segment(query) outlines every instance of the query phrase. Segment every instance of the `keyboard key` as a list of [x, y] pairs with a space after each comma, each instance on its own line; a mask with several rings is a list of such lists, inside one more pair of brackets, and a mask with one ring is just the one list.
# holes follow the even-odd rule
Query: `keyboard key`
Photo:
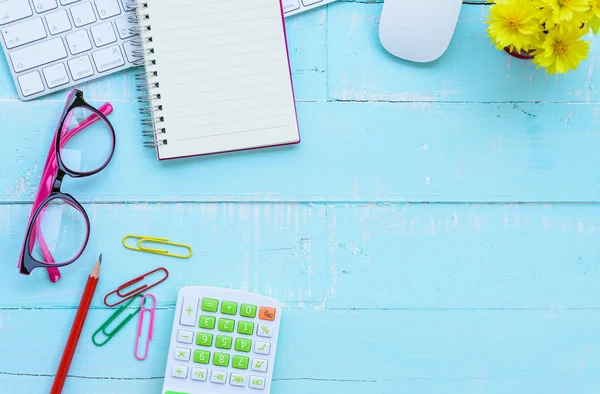
[[259, 354], [267, 355], [270, 354], [270, 350], [271, 344], [267, 342], [265, 342], [257, 341], [256, 343], [255, 341], [254, 353]]
[[46, 37], [48, 36], [41, 18], [35, 18], [16, 24], [11, 25], [1, 30], [4, 38], [4, 41], [8, 49], [10, 49], [30, 43]]
[[34, 71], [34, 72], [27, 74], [22, 75], [18, 77], [18, 80], [23, 96], [27, 97], [44, 91], [44, 85], [42, 81], [41, 77], [38, 71]]
[[308, 6], [319, 3], [323, 0], [302, 0], [303, 5], [306, 6]]
[[132, 10], [136, 9], [131, 6], [134, 5], [136, 3], [131, 0], [121, 0], [122, 2], [123, 8], [126, 12], [130, 11], [134, 11]]
[[282, 0], [283, 8], [284, 13], [296, 10], [300, 8], [299, 0]]
[[172, 376], [176, 378], [180, 378], [184, 379], [187, 378], [188, 368], [187, 366], [174, 364], [172, 367]]
[[208, 370], [203, 368], [192, 368], [191, 377], [192, 380], [201, 381], [206, 381], [208, 373]]
[[135, 35], [136, 34], [132, 33], [130, 29], [136, 25], [129, 22], [129, 18], [130, 17], [126, 16], [124, 17], [118, 18], [114, 20], [116, 27], [118, 33], [122, 40], [131, 37]]
[[225, 319], [221, 318], [220, 320], [219, 318], [219, 325], [218, 327], [219, 331], [228, 332], [233, 332], [234, 330], [235, 325], [235, 321], [230, 319]]
[[213, 365], [218, 366], [224, 367], [228, 367], [230, 358], [230, 355], [225, 353], [221, 353], [215, 352], [213, 355]]
[[201, 316], [200, 319], [199, 323], [199, 327], [202, 328], [210, 330], [214, 329], [216, 324], [216, 318], [213, 316]]
[[222, 349], [226, 349], [228, 350], [232, 348], [233, 337], [218, 335], [216, 338], [216, 342], [215, 346], [218, 348]]
[[233, 357], [232, 368], [247, 370], [248, 368], [249, 361], [249, 357], [241, 356], [237, 356], [237, 355]]
[[210, 360], [210, 355], [212, 354], [208, 351], [200, 350], [195, 350], [194, 353], [193, 361], [196, 363], [207, 364], [209, 364]]
[[127, 59], [130, 63], [132, 63], [139, 59], [139, 54], [138, 56], [134, 55], [133, 51], [136, 49], [140, 49], [135, 47], [134, 46], [131, 41], [123, 43], [123, 48], [124, 48]]
[[258, 376], [250, 376], [250, 380], [249, 387], [253, 389], [259, 389], [261, 390], [265, 388], [266, 378]]
[[191, 349], [183, 348], [176, 347], [174, 356], [175, 360], [185, 361], [189, 361], [190, 359], [191, 353]]
[[213, 339], [213, 335], [199, 332], [196, 337], [196, 344], [200, 346], [203, 346], [208, 347], [212, 346]]
[[[73, 80], [77, 81], [88, 77], [94, 75], [94, 70], [90, 60], [88, 56], [86, 55], [67, 61]], [[189, 339], [191, 340], [186, 343], [191, 343], [193, 339]], [[192, 332], [190, 338], [194, 337]]]
[[100, 19], [106, 19], [120, 14], [121, 12], [120, 7], [117, 0], [95, 0], [96, 5]]
[[93, 26], [91, 29], [92, 36], [97, 47], [100, 47], [116, 42], [117, 39], [113, 28], [111, 22], [105, 23]]
[[260, 307], [259, 319], [264, 320], [273, 321], [275, 320], [276, 310], [275, 308], [264, 307]]
[[[198, 300], [194, 297], [188, 297], [183, 300], [182, 304], [182, 308], [180, 316], [180, 324], [186, 326], [194, 327], [196, 325], [197, 307]], [[92, 32], [94, 35], [94, 28], [92, 28]], [[97, 66], [98, 64], [97, 60], [96, 62]]]
[[246, 376], [241, 374], [233, 373], [230, 376], [230, 385], [235, 386], [244, 387], [246, 384]]
[[259, 324], [257, 330], [257, 336], [270, 338], [272, 335], [273, 331], [273, 327], [271, 325], [265, 324]]
[[81, 0], [60, 0], [60, 3], [63, 5], [67, 5], [75, 3]]
[[104, 72], [117, 67], [123, 66], [125, 62], [120, 49], [119, 46], [113, 46], [93, 53], [94, 61], [99, 72]]
[[221, 313], [231, 315], [236, 315], [237, 311], [238, 304], [234, 302], [224, 301], [222, 303], [221, 309]]
[[252, 360], [252, 367], [251, 367], [253, 371], [262, 372], [267, 372], [268, 360], [256, 358]]
[[0, 26], [11, 23], [16, 21], [33, 15], [32, 9], [28, 0], [7, 0], [9, 1], [0, 2]]
[[71, 30], [72, 26], [66, 10], [60, 10], [60, 11], [49, 14], [46, 16], [46, 20], [50, 34], [54, 35], [59, 34], [66, 31]]
[[235, 349], [236, 351], [245, 352], [250, 352], [252, 345], [252, 341], [248, 339], [238, 338], [236, 338], [235, 345]]
[[43, 73], [47, 84], [49, 88], [53, 88], [67, 84], [70, 82], [65, 65], [63, 63], [59, 63], [54, 65], [47, 67], [43, 69]]
[[221, 384], [225, 384], [227, 380], [227, 372], [223, 371], [213, 370], [211, 374], [211, 382], [214, 383]]
[[88, 34], [86, 30], [81, 30], [74, 33], [66, 35], [67, 44], [71, 53], [71, 54], [75, 55], [92, 49], [92, 45]]
[[76, 27], [80, 27], [96, 22], [96, 18], [91, 2], [86, 2], [81, 4], [74, 6], [70, 9], [73, 20]]
[[237, 332], [241, 334], [248, 335], [252, 335], [254, 331], [254, 322], [240, 321], [238, 323], [238, 327]]
[[[191, 344], [193, 341], [193, 337], [194, 333], [192, 331], [182, 330], [178, 330], [177, 342], [182, 343]], [[88, 61], [89, 63], [89, 58]]]
[[57, 8], [58, 6], [57, 1], [55, 0], [35, 0], [33, 1], [34, 7], [37, 13], [43, 13]]
[[240, 315], [244, 317], [253, 318], [255, 318], [257, 309], [257, 306], [255, 305], [246, 304], [242, 304], [240, 308]]
[[42, 42], [11, 52], [9, 56], [10, 56], [15, 72], [21, 72], [35, 67], [53, 62], [67, 57], [67, 52], [64, 46], [62, 39], [60, 37]]
[[202, 308], [201, 306], [202, 311], [211, 312], [217, 312], [218, 308], [218, 300], [212, 299], [204, 298], [202, 302]]

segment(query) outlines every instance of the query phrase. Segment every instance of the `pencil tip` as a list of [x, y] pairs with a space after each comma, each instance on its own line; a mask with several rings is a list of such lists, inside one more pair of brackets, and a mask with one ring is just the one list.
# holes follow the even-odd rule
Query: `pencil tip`
[[102, 262], [102, 258], [103, 254], [100, 254], [98, 261], [100, 264]]

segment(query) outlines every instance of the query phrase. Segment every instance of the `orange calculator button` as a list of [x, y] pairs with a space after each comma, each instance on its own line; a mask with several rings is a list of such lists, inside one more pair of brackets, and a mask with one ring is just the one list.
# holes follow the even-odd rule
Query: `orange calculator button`
[[263, 320], [274, 321], [276, 313], [276, 309], [275, 308], [261, 307], [260, 310], [259, 315], [259, 319]]

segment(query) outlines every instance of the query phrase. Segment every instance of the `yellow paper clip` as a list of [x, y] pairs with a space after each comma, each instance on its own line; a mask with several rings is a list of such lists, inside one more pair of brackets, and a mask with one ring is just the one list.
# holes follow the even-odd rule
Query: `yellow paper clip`
[[[144, 252], [185, 259], [190, 257], [193, 254], [192, 249], [189, 245], [171, 242], [166, 238], [161, 238], [141, 236], [129, 234], [122, 239], [122, 243], [124, 247], [131, 250]], [[165, 245], [170, 245], [187, 249], [190, 252], [186, 255], [182, 255], [170, 253], [166, 250], [157, 249], [146, 247], [142, 244], [150, 242]], [[137, 247], [128, 245], [126, 241], [130, 238], [137, 239]]]

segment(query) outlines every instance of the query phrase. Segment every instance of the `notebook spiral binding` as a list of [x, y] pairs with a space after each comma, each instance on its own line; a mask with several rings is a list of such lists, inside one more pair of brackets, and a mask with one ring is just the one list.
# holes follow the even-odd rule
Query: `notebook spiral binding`
[[138, 37], [131, 42], [137, 48], [132, 52], [135, 58], [134, 65], [142, 70], [135, 75], [139, 102], [143, 104], [140, 110], [142, 127], [142, 135], [146, 138], [151, 138], [151, 140], [144, 141], [143, 146], [150, 148], [155, 148], [159, 145], [168, 145], [167, 130], [164, 124], [163, 108], [160, 102], [161, 98], [160, 85], [158, 78], [157, 63], [154, 57], [154, 48], [150, 47], [153, 41], [150, 17], [148, 13], [148, 2], [136, 0], [127, 0], [127, 8], [136, 11], [129, 16], [129, 22], [134, 25], [129, 31]]

